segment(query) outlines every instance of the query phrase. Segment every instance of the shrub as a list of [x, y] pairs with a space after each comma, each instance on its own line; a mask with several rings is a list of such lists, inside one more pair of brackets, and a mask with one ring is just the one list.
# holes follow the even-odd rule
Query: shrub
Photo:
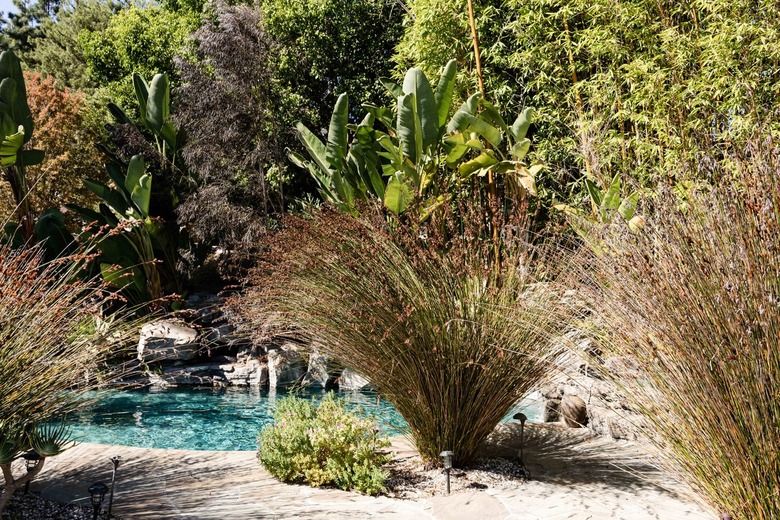
[[304, 341], [316, 340], [324, 351], [369, 378], [407, 421], [415, 446], [427, 463], [437, 464], [441, 450], [454, 450], [457, 464], [466, 464], [476, 456], [478, 448], [512, 406], [545, 377], [550, 357], [556, 354], [548, 339], [565, 323], [556, 312], [560, 300], [544, 281], [544, 263], [535, 261], [539, 250], [509, 242], [512, 226], [506, 226], [505, 266], [497, 278], [491, 261], [492, 243], [480, 230], [479, 210], [451, 223], [454, 227], [476, 222], [478, 228], [440, 240], [441, 221], [431, 220], [423, 227], [386, 224], [385, 216], [356, 218], [327, 211], [310, 220], [287, 220], [287, 230], [275, 238], [272, 264], [261, 266], [255, 288], [237, 307], [260, 326], [268, 321]]
[[[67, 433], [66, 428], [35, 426], [54, 419], [84, 403], [78, 398], [82, 393], [116, 377], [119, 371], [106, 365], [106, 359], [115, 354], [118, 343], [126, 340], [130, 327], [122, 330], [109, 320], [97, 320], [109, 294], [103, 287], [74, 277], [82, 264], [68, 257], [54, 263], [42, 262], [42, 252], [38, 248], [14, 250], [8, 245], [0, 245], [0, 380], [0, 465], [4, 478], [4, 487], [0, 497], [0, 512], [12, 493], [41, 470], [44, 457], [56, 455], [64, 446]], [[34, 471], [15, 479], [10, 469], [12, 462], [21, 452], [34, 447], [43, 458]]]
[[776, 455], [780, 439], [780, 310], [780, 265], [778, 261], [780, 213], [780, 153], [772, 142], [757, 143], [730, 159], [737, 167], [737, 176], [718, 168], [718, 186], [694, 189], [683, 199], [669, 192], [655, 199], [655, 210], [642, 233], [609, 234], [606, 239], [612, 254], [580, 258], [579, 275], [586, 281], [582, 289], [594, 323], [606, 330], [600, 340], [602, 356], [625, 360], [626, 369], [620, 381], [630, 404], [647, 417], [649, 438], [658, 449], [659, 459], [687, 480], [712, 507], [736, 518], [765, 519], [780, 518], [780, 458]]
[[[53, 207], [58, 207], [64, 202], [69, 202], [90, 205], [96, 204], [96, 200], [82, 184], [82, 178], [105, 178], [100, 158], [92, 144], [98, 135], [84, 125], [85, 103], [81, 95], [57, 84], [51, 77], [45, 78], [39, 74], [24, 72], [27, 100], [33, 118], [35, 131], [29, 143], [30, 148], [43, 150], [46, 154], [43, 163], [26, 167], [26, 181], [29, 187], [28, 198], [32, 207], [40, 212]], [[0, 190], [0, 219], [11, 217], [17, 204], [10, 191], [3, 186]]]
[[344, 404], [330, 393], [315, 407], [311, 402], [295, 397], [284, 398], [277, 404], [274, 416], [274, 424], [264, 427], [258, 438], [259, 451], [258, 458], [268, 472], [280, 480], [287, 482], [304, 482], [312, 486], [333, 485], [346, 490], [353, 490], [367, 494], [376, 494], [384, 490], [384, 482], [388, 474], [380, 467], [390, 459], [376, 450], [390, 445], [386, 439], [378, 437], [375, 420], [364, 419], [346, 410]]

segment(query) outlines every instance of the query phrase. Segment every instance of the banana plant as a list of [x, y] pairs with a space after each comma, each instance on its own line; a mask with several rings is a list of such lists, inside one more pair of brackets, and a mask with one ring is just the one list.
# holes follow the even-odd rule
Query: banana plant
[[[4, 477], [4, 483], [0, 500], [0, 514], [3, 511], [14, 492], [33, 480], [42, 470], [46, 458], [58, 455], [75, 444], [70, 440], [71, 434], [70, 429], [66, 423], [34, 425], [22, 425], [7, 419], [0, 423], [0, 464]], [[13, 475], [12, 464], [17, 459], [22, 458], [23, 454], [29, 450], [40, 458], [35, 466], [22, 475], [17, 477]]]
[[[171, 120], [170, 82], [167, 74], [156, 74], [149, 83], [139, 73], [134, 73], [132, 78], [134, 90], [140, 114], [140, 120], [146, 130], [150, 132], [154, 137], [158, 153], [164, 161], [169, 161], [171, 171], [175, 171], [179, 152], [185, 141], [185, 132], [181, 129], [177, 131]], [[113, 103], [108, 103], [108, 109], [119, 124], [128, 124], [136, 126], [123, 110]]]
[[44, 153], [39, 150], [25, 149], [24, 145], [28, 143], [32, 137], [34, 128], [32, 115], [28, 106], [25, 84], [20, 62], [12, 51], [0, 52], [0, 134], [0, 167], [9, 185], [16, 204], [18, 223], [24, 242], [31, 242], [35, 240], [35, 215], [30, 204], [29, 189], [26, 178], [26, 167], [38, 164], [44, 160]]
[[116, 156], [105, 166], [113, 186], [90, 180], [84, 180], [85, 186], [102, 200], [97, 211], [75, 205], [66, 206], [77, 212], [88, 225], [82, 238], [84, 242], [94, 246], [99, 253], [98, 262], [99, 271], [104, 281], [122, 290], [132, 303], [141, 304], [159, 301], [164, 295], [181, 291], [181, 281], [175, 267], [175, 246], [160, 220], [150, 215], [150, 203], [152, 187], [152, 175], [146, 171], [143, 155], [135, 155], [126, 165]]
[[412, 68], [407, 72], [401, 85], [382, 79], [383, 86], [397, 99], [394, 108], [363, 104], [367, 114], [358, 125], [348, 124], [348, 101], [345, 94], [339, 97], [333, 113], [326, 144], [299, 122], [296, 128], [310, 159], [291, 152], [291, 160], [300, 167], [307, 169], [317, 183], [322, 198], [354, 214], [357, 201], [378, 198], [394, 213], [401, 214], [414, 199], [425, 201], [424, 218], [449, 199], [451, 193], [438, 194], [433, 188], [442, 180], [458, 185], [491, 172], [506, 177], [508, 185], [518, 192], [535, 194], [534, 176], [543, 166], [537, 165], [528, 168], [523, 161], [530, 148], [530, 141], [525, 137], [533, 119], [533, 109], [523, 111], [509, 127], [495, 107], [476, 94], [465, 102], [448, 122], [452, 100], [457, 63], [453, 60], [446, 65], [435, 89], [420, 68]]
[[644, 218], [636, 214], [636, 209], [642, 190], [637, 190], [624, 197], [621, 196], [622, 186], [620, 175], [616, 174], [605, 189], [600, 189], [591, 179], [585, 178], [584, 182], [590, 203], [590, 212], [586, 212], [581, 209], [565, 204], [558, 204], [553, 207], [564, 213], [575, 232], [581, 236], [586, 237], [591, 235], [593, 230], [600, 226], [619, 221], [624, 222], [632, 232], [637, 232], [644, 227]]

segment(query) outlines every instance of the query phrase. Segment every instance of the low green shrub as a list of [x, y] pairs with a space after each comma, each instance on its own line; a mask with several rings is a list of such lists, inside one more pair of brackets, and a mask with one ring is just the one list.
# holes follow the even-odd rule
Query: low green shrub
[[347, 410], [342, 402], [329, 393], [316, 408], [311, 402], [295, 397], [284, 398], [277, 404], [274, 416], [274, 423], [265, 427], [258, 437], [258, 458], [267, 471], [276, 478], [285, 482], [303, 482], [316, 487], [328, 485], [372, 495], [383, 491], [387, 472], [380, 467], [390, 460], [385, 454], [376, 450], [390, 446], [386, 438], [380, 437], [374, 420], [363, 418]]

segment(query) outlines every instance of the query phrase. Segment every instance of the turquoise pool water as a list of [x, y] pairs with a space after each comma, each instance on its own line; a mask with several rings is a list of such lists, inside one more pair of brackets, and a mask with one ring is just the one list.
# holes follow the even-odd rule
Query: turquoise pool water
[[[281, 391], [272, 392], [240, 388], [217, 389], [193, 387], [187, 388], [126, 390], [103, 393], [98, 401], [82, 407], [70, 416], [75, 441], [155, 448], [199, 450], [256, 450], [256, 436], [261, 428], [271, 422], [274, 402], [290, 393]], [[406, 424], [389, 402], [371, 392], [337, 392], [352, 410], [360, 407], [365, 414], [375, 417], [384, 434], [397, 435], [406, 433]], [[530, 401], [525, 401], [507, 416], [507, 420], [521, 408], [532, 421], [538, 420], [541, 411]], [[296, 391], [296, 395], [318, 401], [326, 394], [322, 391]]]

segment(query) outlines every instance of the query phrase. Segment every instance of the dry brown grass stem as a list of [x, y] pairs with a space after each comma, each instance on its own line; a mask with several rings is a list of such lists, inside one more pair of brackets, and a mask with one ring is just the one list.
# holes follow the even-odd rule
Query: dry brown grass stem
[[513, 405], [543, 379], [556, 352], [549, 339], [562, 329], [560, 295], [550, 289], [537, 267], [545, 264], [526, 260], [534, 257], [526, 247], [521, 254], [507, 251], [507, 263], [525, 261], [524, 269], [505, 269], [499, 284], [491, 281], [489, 264], [480, 254], [432, 253], [417, 234], [397, 245], [382, 220], [359, 219], [327, 212], [311, 220], [291, 221], [274, 249], [282, 254], [275, 261], [240, 306], [258, 324], [272, 316], [276, 334], [286, 334], [305, 341], [316, 340], [326, 352], [370, 379], [406, 419], [414, 443], [427, 463], [437, 463], [442, 450], [454, 450], [458, 465], [473, 460], [479, 447]]
[[623, 359], [627, 368], [620, 379], [628, 400], [649, 419], [649, 437], [668, 466], [679, 472], [714, 509], [740, 519], [767, 520], [780, 518], [780, 287], [780, 187], [776, 181], [780, 168], [780, 156], [770, 143], [758, 143], [734, 160], [739, 174], [715, 188], [697, 190], [685, 202], [669, 191], [654, 200], [654, 214], [642, 234], [615, 233], [599, 238], [611, 253], [598, 256], [581, 253], [577, 258], [579, 283], [589, 311], [584, 318], [598, 333], [604, 357]]
[[6, 246], [0, 246], [0, 423], [22, 425], [50, 420], [77, 406], [79, 393], [111, 380], [119, 367], [112, 368], [105, 362], [109, 357], [119, 354], [118, 349], [127, 344], [129, 329], [116, 319], [100, 317], [103, 306], [114, 294], [99, 284], [80, 280], [75, 276], [81, 263], [68, 258], [49, 263], [44, 262], [38, 248], [14, 250]]

